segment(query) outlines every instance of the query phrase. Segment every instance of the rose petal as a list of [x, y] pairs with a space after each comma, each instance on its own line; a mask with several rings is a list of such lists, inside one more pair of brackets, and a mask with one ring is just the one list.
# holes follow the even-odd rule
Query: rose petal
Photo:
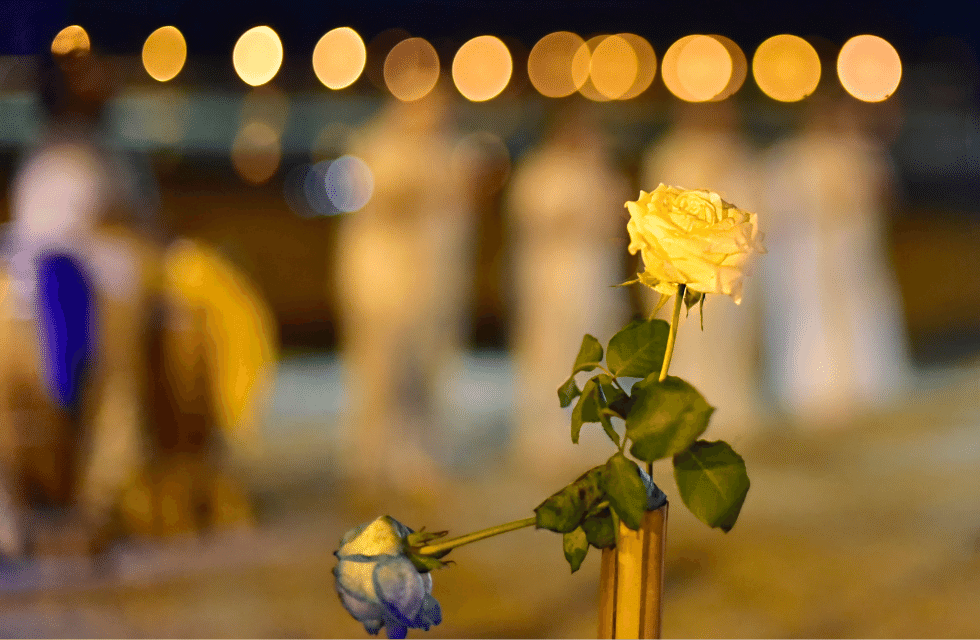
[[410, 560], [403, 556], [382, 557], [373, 571], [373, 582], [380, 601], [399, 623], [410, 626], [418, 616], [424, 602], [426, 594], [422, 578]]
[[371, 634], [377, 634], [384, 623], [383, 619], [384, 611], [380, 604], [362, 600], [338, 588], [338, 594], [342, 605], [353, 618], [364, 625], [366, 631]]

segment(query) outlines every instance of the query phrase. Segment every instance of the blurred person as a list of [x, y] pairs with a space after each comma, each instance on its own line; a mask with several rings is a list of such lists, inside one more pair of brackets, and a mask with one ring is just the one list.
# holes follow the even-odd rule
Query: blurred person
[[[722, 437], [744, 433], [755, 426], [758, 416], [759, 372], [756, 364], [759, 305], [758, 278], [746, 278], [741, 305], [710, 295], [705, 298], [702, 332], [700, 311], [696, 307], [683, 314], [671, 363], [671, 373], [689, 380], [712, 406], [720, 407], [711, 420], [712, 432]], [[754, 149], [741, 133], [736, 104], [730, 99], [718, 102], [700, 103], [675, 102], [673, 128], [645, 152], [641, 167], [641, 189], [651, 191], [661, 183], [691, 189], [708, 189], [719, 193], [724, 200], [751, 212], [760, 212], [759, 162]], [[656, 292], [644, 288], [643, 303], [648, 314], [655, 309], [660, 297]], [[668, 303], [657, 316], [669, 322], [671, 310]], [[765, 232], [766, 218], [759, 215]]]
[[604, 345], [628, 318], [628, 291], [614, 287], [625, 279], [625, 202], [631, 197], [627, 180], [612, 163], [607, 143], [591, 105], [575, 104], [556, 111], [551, 128], [543, 142], [520, 159], [514, 170], [507, 204], [513, 254], [512, 277], [515, 320], [512, 341], [515, 363], [515, 434], [512, 440], [513, 458], [521, 472], [547, 481], [577, 475], [582, 463], [596, 464], [608, 443], [598, 424], [584, 427], [578, 446], [569, 441], [570, 411], [559, 406], [557, 387], [568, 378], [585, 333], [591, 333]]
[[[175, 453], [186, 454], [214, 476], [214, 417], [205, 415], [206, 427], [191, 427], [193, 444], [189, 451], [175, 446], [196, 416], [182, 409], [163, 416], [154, 400], [169, 392], [181, 394], [167, 368], [178, 357], [159, 346], [187, 332], [188, 314], [166, 285], [163, 245], [153, 222], [153, 205], [131, 164], [108, 144], [101, 126], [102, 109], [112, 90], [107, 66], [92, 54], [58, 56], [44, 74], [41, 95], [48, 117], [42, 136], [23, 159], [11, 185], [11, 224], [5, 239], [0, 284], [0, 556], [47, 554], [90, 554], [123, 534], [140, 532], [132, 515], [139, 512], [164, 521], [151, 532], [158, 536], [187, 530], [181, 523], [197, 520], [203, 505], [179, 500], [188, 467], [161, 469], [160, 461]], [[133, 507], [133, 487], [149, 472], [158, 491]], [[207, 401], [207, 394], [194, 388], [192, 396]], [[202, 345], [213, 341], [208, 336], [197, 335]], [[223, 506], [209, 501], [210, 513]]]
[[770, 252], [760, 267], [764, 288], [764, 361], [768, 379], [780, 409], [808, 427], [846, 427], [864, 413], [888, 407], [908, 385], [911, 372], [906, 335], [898, 292], [886, 248], [886, 216], [896, 188], [895, 174], [886, 150], [859, 127], [859, 105], [842, 91], [825, 88], [809, 98], [801, 131], [768, 149], [765, 164], [765, 213], [768, 219], [766, 244]]
[[472, 269], [472, 222], [466, 187], [453, 169], [448, 96], [439, 85], [428, 96], [412, 102], [390, 101], [352, 141], [351, 153], [364, 160], [374, 174], [374, 194], [362, 210], [344, 215], [339, 233], [336, 274], [342, 313], [341, 340], [346, 377], [347, 401], [341, 420], [339, 465], [365, 491], [387, 487], [422, 496], [440, 482], [438, 440], [447, 436], [451, 419], [449, 385], [460, 369], [466, 333], [465, 320]]
[[4, 346], [0, 358], [0, 421], [5, 493], [16, 506], [8, 512], [18, 533], [1, 552], [14, 556], [26, 551], [75, 553], [88, 551], [104, 541], [115, 499], [139, 460], [139, 372], [146, 366], [139, 358], [139, 312], [145, 309], [141, 281], [149, 278], [140, 249], [108, 229], [129, 218], [130, 212], [144, 208], [132, 168], [104, 143], [100, 116], [113, 88], [106, 66], [92, 55], [75, 53], [56, 57], [42, 69], [41, 102], [47, 118], [41, 136], [22, 160], [11, 185], [11, 221], [4, 243], [4, 291], [0, 321]]

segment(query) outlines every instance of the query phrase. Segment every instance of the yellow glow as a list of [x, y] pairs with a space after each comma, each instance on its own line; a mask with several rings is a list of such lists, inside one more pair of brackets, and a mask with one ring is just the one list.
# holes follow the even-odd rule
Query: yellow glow
[[89, 37], [85, 29], [78, 25], [71, 25], [61, 30], [54, 38], [51, 45], [51, 52], [56, 55], [66, 55], [73, 52], [82, 53], [87, 53], [91, 50], [91, 45]]
[[142, 50], [142, 59], [144, 67], [151, 77], [161, 82], [169, 81], [178, 75], [185, 63], [187, 55], [187, 49], [185, 39], [179, 30], [172, 26], [164, 26], [154, 31], [147, 37]]
[[427, 95], [435, 86], [438, 80], [440, 68], [437, 52], [431, 44], [422, 38], [415, 37], [404, 40], [391, 49], [385, 60], [383, 72], [386, 85], [394, 97], [405, 102], [415, 101]]
[[709, 36], [723, 45], [727, 51], [732, 62], [732, 72], [727, 85], [721, 92], [712, 99], [714, 101], [721, 101], [735, 94], [742, 86], [747, 76], [748, 68], [746, 56], [740, 47], [733, 41], [725, 36], [717, 35]]
[[726, 48], [716, 39], [703, 35], [697, 35], [684, 45], [677, 56], [677, 78], [687, 94], [685, 100], [698, 102], [711, 100], [724, 91], [733, 75], [732, 59]]
[[537, 91], [547, 97], [558, 98], [570, 95], [579, 89], [588, 77], [587, 66], [583, 75], [580, 68], [573, 74], [573, 60], [584, 43], [581, 37], [571, 32], [562, 31], [546, 35], [534, 45], [528, 57], [528, 73], [530, 81]]
[[639, 67], [638, 57], [631, 43], [622, 37], [618, 36], [612, 36], [601, 40], [592, 53], [590, 71], [590, 77], [596, 89], [604, 96], [609, 99], [619, 99], [632, 88], [637, 78]]
[[366, 61], [366, 48], [362, 39], [358, 33], [349, 27], [340, 27], [327, 32], [318, 42], [313, 53], [312, 62], [315, 73], [320, 81], [330, 89], [341, 89], [351, 85], [359, 78], [364, 69]]
[[488, 100], [500, 94], [510, 81], [513, 69], [513, 63], [511, 55], [505, 44], [498, 38], [488, 35], [474, 38], [465, 43], [458, 51], [453, 61], [452, 74], [455, 85], [461, 94], [468, 99], [475, 102]]
[[637, 58], [637, 74], [633, 84], [619, 99], [628, 100], [637, 97], [650, 86], [656, 74], [657, 60], [654, 50], [648, 41], [643, 37], [629, 33], [616, 34], [630, 43]]
[[258, 86], [269, 82], [277, 73], [283, 60], [283, 49], [281, 41], [275, 31], [267, 26], [259, 26], [248, 30], [238, 39], [233, 52], [233, 64], [236, 71], [243, 81], [252, 86]]
[[695, 101], [690, 95], [679, 80], [678, 71], [678, 59], [681, 52], [688, 42], [697, 37], [696, 35], [690, 35], [680, 39], [672, 44], [665, 53], [661, 65], [661, 73], [664, 84], [669, 91], [677, 97], [687, 101]]
[[253, 184], [261, 184], [269, 180], [275, 173], [278, 168], [281, 158], [281, 147], [278, 132], [267, 123], [260, 121], [252, 121], [242, 127], [235, 139], [231, 152], [231, 159], [236, 170], [243, 179]]
[[573, 57], [571, 67], [573, 80], [578, 87], [578, 91], [587, 99], [597, 102], [605, 102], [610, 100], [596, 88], [591, 78], [592, 54], [602, 42], [611, 36], [605, 35], [599, 35], [591, 38], [582, 45]]
[[879, 102], [889, 98], [899, 85], [902, 74], [902, 65], [899, 55], [893, 46], [882, 38], [871, 35], [858, 35], [845, 42], [838, 57], [837, 70], [842, 85], [854, 97], [867, 102]]
[[801, 100], [812, 93], [818, 85], [821, 74], [821, 66], [817, 52], [807, 41], [795, 35], [783, 34], [770, 37], [758, 47], [753, 57], [752, 70], [756, 82], [762, 91], [771, 98], [784, 102], [793, 102]]

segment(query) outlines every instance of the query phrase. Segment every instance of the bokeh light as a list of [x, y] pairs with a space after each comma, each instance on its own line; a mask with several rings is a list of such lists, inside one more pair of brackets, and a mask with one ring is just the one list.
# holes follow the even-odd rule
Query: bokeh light
[[383, 70], [385, 84], [394, 97], [404, 102], [415, 101], [427, 95], [435, 86], [439, 78], [440, 66], [438, 56], [434, 47], [424, 39], [415, 37], [404, 40], [393, 47], [386, 57]]
[[610, 36], [605, 34], [595, 36], [584, 42], [573, 57], [571, 67], [573, 81], [578, 87], [579, 93], [591, 101], [600, 102], [606, 102], [610, 99], [598, 90], [593, 83], [591, 78], [592, 60], [592, 54], [601, 43]]
[[573, 60], [584, 44], [582, 37], [567, 31], [561, 31], [549, 34], [540, 39], [532, 49], [528, 57], [528, 73], [530, 81], [537, 91], [546, 97], [557, 98], [568, 96], [580, 89], [588, 77], [588, 69], [586, 65], [584, 74], [579, 70], [573, 74]]
[[335, 215], [341, 210], [334, 206], [327, 192], [327, 173], [333, 160], [325, 160], [308, 167], [304, 173], [301, 185], [302, 189], [303, 203], [308, 211], [318, 215]]
[[882, 38], [872, 35], [860, 35], [852, 38], [845, 43], [840, 52], [837, 63], [837, 71], [841, 84], [853, 97], [866, 102], [879, 102], [889, 98], [899, 85], [902, 74], [902, 65], [899, 55], [893, 46]]
[[155, 30], [147, 37], [142, 50], [142, 61], [145, 69], [150, 76], [159, 82], [166, 82], [177, 76], [184, 66], [187, 55], [187, 47], [183, 34], [174, 26], [164, 26]]
[[724, 46], [730, 57], [732, 64], [732, 70], [730, 78], [726, 87], [717, 95], [711, 100], [716, 101], [720, 101], [732, 96], [743, 86], [748, 73], [748, 68], [747, 59], [741, 47], [729, 38], [719, 35], [709, 35], [714, 39]]
[[724, 91], [732, 77], [733, 68], [732, 59], [726, 48], [717, 40], [707, 35], [697, 35], [684, 44], [676, 58], [677, 69], [676, 73], [678, 81], [686, 93], [683, 99], [698, 102], [711, 100]]
[[653, 48], [645, 38], [631, 33], [616, 34], [630, 43], [637, 58], [637, 74], [633, 84], [619, 99], [624, 100], [632, 99], [643, 93], [652, 83], [656, 75], [657, 59]]
[[487, 35], [473, 38], [460, 47], [454, 58], [452, 68], [452, 77], [459, 92], [467, 99], [476, 102], [484, 101], [494, 98], [502, 92], [510, 80], [513, 70], [513, 63], [511, 55], [505, 44], [497, 37]]
[[787, 33], [771, 37], [759, 45], [753, 57], [752, 70], [755, 81], [762, 91], [771, 98], [784, 102], [793, 102], [801, 100], [812, 93], [818, 85], [821, 74], [821, 66], [818, 54], [812, 45], [802, 38]]
[[615, 35], [601, 40], [591, 54], [590, 78], [597, 91], [608, 99], [619, 99], [636, 83], [639, 67], [638, 57], [631, 43], [623, 37]]
[[693, 101], [680, 81], [677, 73], [678, 67], [677, 63], [679, 55], [685, 45], [698, 36], [690, 35], [682, 38], [673, 43], [667, 50], [664, 55], [661, 65], [661, 76], [665, 86], [673, 95], [687, 101]]
[[277, 171], [281, 158], [281, 145], [279, 135], [275, 129], [266, 122], [256, 120], [249, 122], [242, 127], [236, 137], [231, 150], [231, 159], [236, 172], [246, 181], [253, 184], [261, 184], [267, 182]]
[[51, 53], [57, 55], [67, 55], [71, 53], [90, 53], [91, 45], [89, 36], [84, 28], [78, 25], [70, 25], [61, 30], [54, 38], [51, 45]]
[[280, 39], [274, 30], [267, 26], [257, 26], [247, 31], [238, 39], [233, 52], [233, 64], [236, 71], [243, 81], [252, 86], [262, 85], [273, 79], [277, 73], [283, 61], [283, 47]]
[[332, 204], [339, 210], [343, 212], [351, 212], [359, 210], [365, 206], [372, 196], [374, 187], [374, 176], [367, 164], [361, 159], [355, 156], [345, 155], [333, 161], [325, 173], [325, 183], [327, 196]]
[[318, 42], [313, 52], [312, 63], [317, 78], [327, 87], [335, 90], [344, 88], [354, 83], [360, 76], [364, 69], [366, 61], [366, 48], [362, 39], [358, 33], [349, 27], [340, 27], [327, 32]]

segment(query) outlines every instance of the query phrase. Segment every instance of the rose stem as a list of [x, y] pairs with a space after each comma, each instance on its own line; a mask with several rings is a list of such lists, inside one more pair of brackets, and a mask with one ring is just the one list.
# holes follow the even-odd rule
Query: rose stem
[[502, 524], [442, 542], [421, 547], [417, 552], [421, 555], [432, 555], [444, 551], [450, 550], [460, 546], [529, 526], [536, 524], [536, 517], [530, 517], [524, 519]]
[[[423, 546], [416, 552], [421, 555], [430, 555], [448, 550], [487, 538], [536, 524], [536, 516], [503, 524], [435, 544]], [[590, 512], [598, 512], [609, 506], [607, 501], [603, 501], [591, 508]]]
[[659, 377], [659, 381], [663, 382], [666, 378], [671, 360], [678, 328], [681, 309], [685, 292], [685, 285], [679, 285], [673, 310], [672, 321], [671, 319], [669, 334], [661, 371]]
[[[671, 360], [679, 324], [681, 307], [683, 302], [686, 286], [682, 284], [678, 288], [674, 305], [667, 343], [661, 371], [659, 377], [659, 381], [663, 382], [666, 378]], [[647, 464], [648, 474], [652, 476], [652, 462]]]

